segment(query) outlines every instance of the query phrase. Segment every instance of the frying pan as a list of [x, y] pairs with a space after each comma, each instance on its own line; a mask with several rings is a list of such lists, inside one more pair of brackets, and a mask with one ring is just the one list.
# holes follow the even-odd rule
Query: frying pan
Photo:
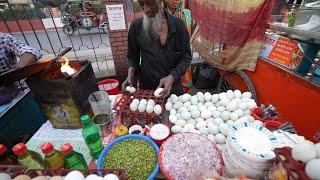
[[32, 75], [40, 72], [46, 68], [51, 66], [54, 63], [61, 57], [67, 53], [73, 48], [69, 47], [68, 47], [60, 53], [54, 58], [48, 61], [40, 62], [36, 63], [17, 69], [12, 69], [8, 71], [1, 74], [0, 75], [0, 85], [6, 85], [17, 81], [24, 78], [28, 77]]

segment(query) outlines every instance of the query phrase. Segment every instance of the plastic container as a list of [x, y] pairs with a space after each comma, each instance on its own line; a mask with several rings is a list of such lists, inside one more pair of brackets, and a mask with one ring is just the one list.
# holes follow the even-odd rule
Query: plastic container
[[51, 142], [46, 142], [42, 144], [40, 148], [41, 148], [41, 150], [45, 155], [44, 164], [45, 168], [52, 169], [56, 169], [65, 167], [64, 166], [64, 157], [62, 153], [54, 149], [54, 147]]
[[81, 117], [81, 121], [83, 124], [82, 135], [84, 139], [86, 144], [90, 151], [90, 155], [94, 158], [97, 159], [99, 156], [103, 148], [102, 143], [100, 137], [99, 131], [97, 126], [93, 124], [89, 116], [88, 115], [84, 115]]
[[[153, 147], [153, 148], [157, 155], [159, 151], [159, 147], [149, 138], [145, 136], [141, 135], [132, 134], [130, 135], [126, 135], [118, 138], [105, 147], [99, 157], [97, 164], [97, 169], [103, 169], [103, 162], [106, 155], [112, 147], [123, 140], [132, 139], [142, 140], [146, 142]], [[150, 180], [152, 180], [158, 175], [159, 171], [159, 167], [158, 162], [157, 164], [153, 171], [147, 179]], [[103, 174], [99, 172], [100, 177]]]
[[97, 83], [99, 84], [97, 84], [100, 91], [104, 91], [108, 93], [110, 95], [116, 95], [120, 93], [119, 85], [119, 81], [115, 79], [106, 79], [104, 80], [103, 80], [99, 82]]
[[22, 165], [28, 167], [28, 169], [42, 169], [43, 167], [43, 160], [39, 154], [35, 152], [28, 150], [24, 143], [20, 143], [13, 146], [12, 150], [14, 153], [18, 158], [18, 162]]
[[68, 169], [81, 170], [81, 169], [86, 170], [87, 168], [87, 164], [82, 154], [79, 153], [75, 151], [73, 151], [73, 148], [71, 144], [67, 143], [61, 146], [61, 150], [62, 154], [64, 154], [65, 157], [64, 168]]
[[104, 91], [98, 91], [91, 94], [90, 95], [88, 99], [90, 105], [94, 116], [96, 116], [100, 114], [110, 114], [111, 110], [109, 96], [107, 95], [109, 94]]

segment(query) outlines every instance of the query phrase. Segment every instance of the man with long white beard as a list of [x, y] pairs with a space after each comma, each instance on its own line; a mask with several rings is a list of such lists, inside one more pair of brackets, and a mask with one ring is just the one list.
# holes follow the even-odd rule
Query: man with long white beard
[[127, 53], [129, 67], [127, 79], [125, 81], [122, 85], [123, 90], [127, 85], [136, 85], [137, 79], [139, 80], [139, 89], [155, 89], [162, 86], [164, 90], [160, 93], [163, 97], [167, 97], [171, 93], [179, 95], [183, 93], [180, 79], [191, 62], [191, 52], [190, 48], [189, 35], [183, 21], [167, 12], [164, 8], [165, 4], [162, 0], [137, 0], [145, 13], [144, 17], [136, 20], [131, 24], [128, 35], [128, 55]]

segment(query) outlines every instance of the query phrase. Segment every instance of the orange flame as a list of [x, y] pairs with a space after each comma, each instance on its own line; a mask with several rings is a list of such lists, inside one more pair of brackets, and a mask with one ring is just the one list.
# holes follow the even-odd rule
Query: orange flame
[[75, 72], [76, 74], [76, 70], [70, 67], [69, 64], [69, 60], [65, 57], [60, 57], [65, 60], [64, 64], [62, 61], [61, 65], [61, 69], [60, 67], [62, 73], [66, 73], [70, 76], [74, 74]]

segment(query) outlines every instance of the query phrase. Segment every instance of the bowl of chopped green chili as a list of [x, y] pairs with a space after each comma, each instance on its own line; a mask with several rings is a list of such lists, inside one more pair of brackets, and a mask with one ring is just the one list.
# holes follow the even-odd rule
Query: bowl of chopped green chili
[[159, 149], [157, 145], [149, 138], [143, 135], [129, 134], [118, 138], [105, 147], [101, 153], [98, 160], [97, 164], [97, 168], [100, 169], [112, 168], [119, 169], [123, 169], [125, 172], [126, 179], [142, 180], [149, 179], [154, 179], [158, 174], [159, 170], [159, 166], [157, 162], [157, 156]]

